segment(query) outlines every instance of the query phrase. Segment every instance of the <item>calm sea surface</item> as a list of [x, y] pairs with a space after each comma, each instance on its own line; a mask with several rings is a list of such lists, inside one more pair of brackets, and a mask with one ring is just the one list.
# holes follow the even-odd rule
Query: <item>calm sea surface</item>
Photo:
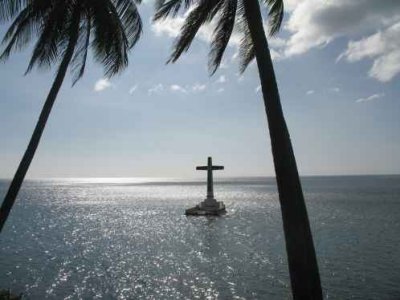
[[[220, 181], [215, 187], [216, 198], [225, 202], [228, 214], [220, 218], [184, 217], [184, 210], [202, 200], [205, 195], [205, 183], [175, 180], [127, 179], [79, 179], [26, 181], [9, 220], [0, 238], [0, 288], [10, 288], [17, 293], [23, 292], [27, 299], [290, 299], [290, 289], [281, 218], [275, 182], [272, 178], [244, 178]], [[361, 177], [307, 177], [302, 179], [318, 257], [325, 299], [400, 299], [400, 176], [365, 176]], [[9, 182], [0, 181], [0, 197], [4, 197]]]

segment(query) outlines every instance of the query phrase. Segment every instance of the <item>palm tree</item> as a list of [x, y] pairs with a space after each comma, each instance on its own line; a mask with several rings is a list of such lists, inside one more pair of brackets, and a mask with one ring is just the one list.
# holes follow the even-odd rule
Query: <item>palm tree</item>
[[105, 76], [112, 76], [118, 73], [128, 65], [128, 52], [138, 40], [142, 31], [142, 23], [136, 6], [141, 0], [0, 0], [0, 21], [8, 21], [14, 19], [5, 35], [3, 42], [5, 47], [1, 55], [0, 60], [6, 60], [12, 51], [19, 49], [29, 44], [33, 37], [38, 36], [28, 67], [27, 73], [35, 66], [42, 67], [50, 67], [54, 64], [59, 62], [58, 70], [27, 148], [20, 163], [0, 209], [0, 232], [3, 227], [16, 198], [33, 158], [55, 100], [70, 64], [72, 65], [73, 79], [74, 84], [83, 76], [89, 47], [93, 50], [95, 60], [104, 66]]
[[[268, 123], [282, 215], [292, 290], [294, 299], [322, 299], [322, 292], [317, 262], [306, 208], [291, 141], [282, 110], [279, 93], [267, 40], [264, 30], [259, 0], [159, 0], [154, 19], [157, 20], [178, 14], [181, 8], [187, 11], [187, 16], [181, 30], [180, 34], [175, 42], [172, 54], [168, 62], [175, 62], [182, 54], [188, 50], [200, 27], [216, 18], [216, 25], [213, 34], [209, 56], [209, 68], [212, 75], [218, 68], [235, 26], [243, 34], [240, 47], [241, 71], [243, 72], [252, 60], [256, 58], [262, 89], [263, 96]], [[284, 15], [283, 0], [263, 0], [269, 9], [268, 14], [270, 35], [272, 35], [279, 31]]]

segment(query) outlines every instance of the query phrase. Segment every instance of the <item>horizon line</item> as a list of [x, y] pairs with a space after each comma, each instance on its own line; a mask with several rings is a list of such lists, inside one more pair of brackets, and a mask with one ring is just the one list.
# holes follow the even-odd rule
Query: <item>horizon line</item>
[[[87, 176], [56, 176], [52, 177], [34, 177], [24, 179], [26, 180], [35, 180], [58, 179], [119, 179], [167, 179], [165, 180], [174, 179], [189, 179], [187, 180], [196, 179], [204, 179], [200, 176], [196, 177], [190, 177], [162, 176], [158, 177], [154, 176], [132, 176], [128, 177], [124, 176], [95, 176], [91, 177]], [[364, 177], [373, 176], [400, 176], [400, 173], [378, 173], [376, 174], [316, 174], [298, 175], [302, 178], [303, 177], [354, 177], [358, 176], [359, 177], [366, 176]], [[232, 176], [222, 176], [224, 175], [214, 178], [216, 179], [220, 178], [225, 179], [248, 178], [274, 178], [277, 176], [271, 175], [254, 175]], [[13, 177], [0, 177], [0, 180], [11, 180]]]

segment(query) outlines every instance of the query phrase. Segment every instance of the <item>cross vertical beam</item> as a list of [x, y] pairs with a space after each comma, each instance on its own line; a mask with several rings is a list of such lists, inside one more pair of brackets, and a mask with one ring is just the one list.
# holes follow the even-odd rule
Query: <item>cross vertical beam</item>
[[212, 199], [214, 199], [213, 186], [213, 180], [212, 157], [208, 157], [207, 174], [207, 198]]

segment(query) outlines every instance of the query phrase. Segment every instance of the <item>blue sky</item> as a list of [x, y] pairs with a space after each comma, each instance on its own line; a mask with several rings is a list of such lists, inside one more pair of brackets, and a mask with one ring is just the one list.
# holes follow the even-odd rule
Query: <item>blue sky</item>
[[[238, 73], [237, 52], [238, 36], [235, 32], [221, 68], [212, 78], [207, 75], [207, 63], [208, 41], [212, 33], [212, 25], [204, 27], [189, 52], [175, 64], [165, 65], [173, 40], [181, 23], [181, 18], [154, 25], [150, 20], [153, 5], [148, 3], [139, 7], [145, 26], [143, 36], [131, 54], [129, 67], [120, 75], [109, 80], [104, 79], [101, 68], [90, 59], [84, 76], [72, 89], [70, 76], [65, 80], [32, 165], [27, 177], [196, 177], [204, 175], [195, 171], [195, 165], [206, 163], [206, 157], [212, 155], [215, 163], [225, 165], [225, 171], [218, 173], [225, 176], [274, 175], [266, 121], [256, 68], [253, 63], [241, 77]], [[283, 31], [271, 43], [284, 112], [290, 131], [301, 175], [364, 174], [400, 174], [400, 96], [400, 1], [355, 0], [351, 1], [292, 0], [288, 1]], [[0, 178], [8, 178], [13, 175], [25, 148], [53, 79], [55, 70], [33, 70], [28, 76], [23, 76], [30, 54], [29, 49], [14, 55], [0, 67]], [[1, 24], [0, 35], [4, 33], [6, 26]]]

